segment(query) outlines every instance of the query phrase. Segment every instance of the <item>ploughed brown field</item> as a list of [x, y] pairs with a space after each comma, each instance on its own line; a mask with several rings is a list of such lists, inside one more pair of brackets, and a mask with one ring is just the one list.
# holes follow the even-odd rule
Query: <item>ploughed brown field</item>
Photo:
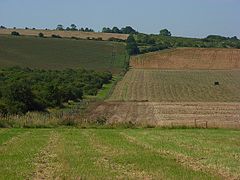
[[178, 49], [152, 53], [132, 57], [130, 64], [132, 68], [118, 84], [112, 94], [107, 101], [93, 110], [92, 118], [103, 117], [107, 119], [109, 123], [129, 122], [145, 126], [180, 126], [203, 127], [226, 128], [236, 128], [240, 129], [240, 50], [234, 49], [213, 49], [186, 48], [182, 49]]
[[3, 35], [9, 35], [12, 33], [10, 32], [16, 31], [20, 33], [20, 35], [31, 36], [37, 36], [40, 34], [38, 33], [43, 33], [45, 37], [50, 37], [53, 35], [58, 35], [65, 38], [69, 38], [74, 37], [83, 39], [92, 38], [96, 38], [94, 39], [101, 38], [104, 40], [108, 40], [111, 38], [115, 38], [125, 40], [127, 39], [129, 35], [125, 34], [106, 33], [90, 32], [72, 31], [67, 31], [49, 30], [38, 30], [40, 29], [33, 30], [27, 29], [29, 30], [21, 29], [0, 29], [0, 34]]
[[132, 57], [130, 65], [134, 68], [157, 69], [173, 69], [177, 70], [184, 69], [194, 69], [198, 70], [205, 69], [209, 70], [230, 69], [240, 69], [240, 49], [218, 49], [214, 48], [210, 49], [206, 48], [207, 49], [199, 48], [178, 48], [180, 49], [168, 50], [160, 52], [155, 52], [137, 56]]

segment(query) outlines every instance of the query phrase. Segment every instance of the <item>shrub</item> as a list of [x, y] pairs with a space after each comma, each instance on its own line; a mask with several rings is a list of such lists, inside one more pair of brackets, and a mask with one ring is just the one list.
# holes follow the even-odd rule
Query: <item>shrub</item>
[[19, 33], [15, 31], [11, 32], [11, 35], [16, 36], [20, 36], [20, 33]]
[[63, 38], [59, 35], [56, 35], [54, 34], [53, 33], [52, 38]]
[[42, 38], [44, 37], [44, 34], [43, 33], [39, 33], [39, 35], [38, 36]]

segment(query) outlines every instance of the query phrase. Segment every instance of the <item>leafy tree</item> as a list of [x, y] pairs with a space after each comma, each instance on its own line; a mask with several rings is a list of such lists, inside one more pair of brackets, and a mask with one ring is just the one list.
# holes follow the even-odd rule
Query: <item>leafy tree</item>
[[163, 36], [171, 36], [171, 32], [167, 29], [163, 29], [161, 30], [160, 31], [160, 35]]
[[71, 24], [71, 26], [70, 26], [72, 31], [76, 31], [77, 30], [77, 26], [75, 24]]
[[102, 30], [103, 33], [112, 33], [112, 30], [110, 28], [104, 27]]
[[40, 106], [38, 106], [34, 99], [34, 96], [30, 87], [28, 83], [21, 81], [17, 82], [14, 82], [7, 86], [3, 93], [4, 94], [4, 98], [7, 105], [7, 108], [9, 112], [14, 114], [21, 113], [19, 112], [25, 113], [29, 111], [35, 110], [39, 110], [40, 108]]
[[62, 30], [60, 31], [64, 30], [64, 26], [60, 24], [58, 25], [57, 26], [56, 30]]
[[1, 25], [0, 28], [1, 29], [6, 29], [6, 27]]
[[133, 36], [134, 35], [130, 35], [127, 40], [126, 43], [127, 43], [126, 48], [127, 51], [129, 55], [135, 55], [140, 53], [140, 51], [136, 42]]
[[120, 28], [115, 27], [112, 28], [112, 33], [120, 33], [122, 32], [118, 29]]
[[121, 32], [124, 34], [137, 34], [138, 32], [130, 26], [126, 26], [126, 27], [121, 29]]

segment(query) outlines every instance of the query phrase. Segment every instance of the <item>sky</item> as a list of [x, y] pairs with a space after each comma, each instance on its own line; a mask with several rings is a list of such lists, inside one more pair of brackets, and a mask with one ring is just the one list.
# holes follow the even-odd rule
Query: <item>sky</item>
[[207, 35], [214, 34], [232, 37], [237, 35], [240, 39], [240, 0], [0, 0], [0, 25], [3, 25], [7, 27], [14, 27], [23, 28], [27, 27], [44, 28], [55, 28], [59, 23], [66, 27], [73, 23], [80, 27], [87, 27], [92, 28], [97, 31], [101, 31], [102, 27], [112, 27], [114, 26], [121, 27], [129, 25], [131, 26], [140, 32], [147, 33], [159, 33], [160, 29], [167, 28], [176, 36], [199, 37], [206, 37]]

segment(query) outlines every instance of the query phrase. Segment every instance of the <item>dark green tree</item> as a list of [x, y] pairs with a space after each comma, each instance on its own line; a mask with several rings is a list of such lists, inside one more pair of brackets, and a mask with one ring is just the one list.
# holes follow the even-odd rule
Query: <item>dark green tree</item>
[[56, 30], [64, 30], [64, 26], [60, 24], [58, 25], [57, 26]]
[[160, 31], [160, 35], [163, 36], [171, 36], [171, 32], [167, 29], [163, 29], [161, 30]]
[[126, 48], [127, 51], [129, 55], [135, 55], [140, 53], [140, 51], [133, 35], [131, 34], [128, 38], [126, 42], [127, 43]]
[[77, 26], [75, 24], [71, 24], [71, 26], [70, 26], [72, 31], [76, 31], [77, 30]]

